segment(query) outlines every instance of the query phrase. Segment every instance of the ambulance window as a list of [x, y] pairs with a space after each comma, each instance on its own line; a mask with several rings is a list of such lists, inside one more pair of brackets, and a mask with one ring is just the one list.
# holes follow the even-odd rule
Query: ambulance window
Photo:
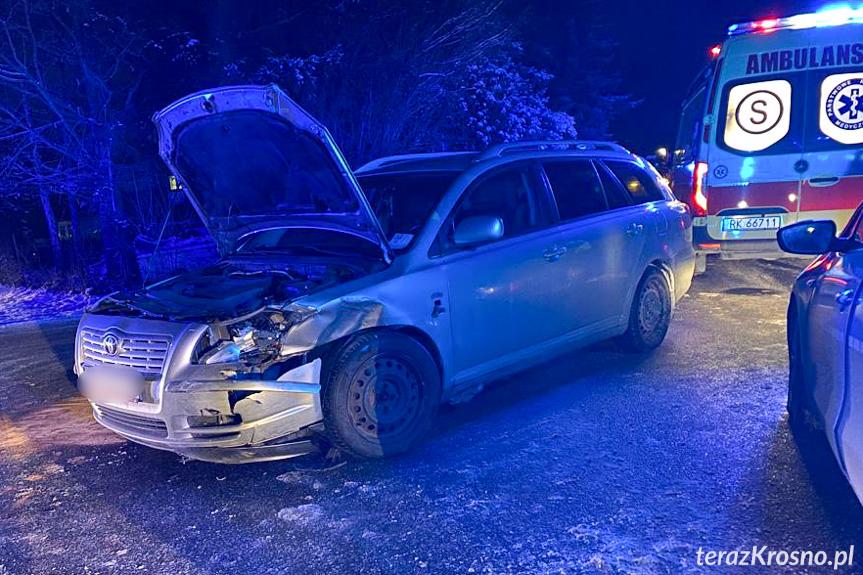
[[684, 105], [675, 147], [674, 156], [675, 163], [686, 163], [696, 156], [698, 140], [700, 135], [704, 111], [707, 89], [703, 87]]
[[788, 134], [790, 126], [791, 108], [791, 85], [787, 80], [782, 79], [741, 84], [730, 89], [727, 96], [726, 119], [723, 135], [726, 145], [733, 149], [744, 152], [756, 152], [765, 150], [778, 142]]
[[803, 137], [807, 97], [806, 90], [806, 72], [788, 74], [778, 78], [755, 81], [745, 79], [727, 83], [722, 90], [720, 113], [716, 139], [720, 147], [737, 154], [749, 156], [800, 153], [803, 148]]
[[863, 142], [863, 71], [850, 69], [833, 70], [829, 72], [810, 74], [808, 101], [818, 104], [818, 112], [809, 115], [806, 128], [806, 150], [814, 152], [845, 149], [849, 146], [859, 147]]

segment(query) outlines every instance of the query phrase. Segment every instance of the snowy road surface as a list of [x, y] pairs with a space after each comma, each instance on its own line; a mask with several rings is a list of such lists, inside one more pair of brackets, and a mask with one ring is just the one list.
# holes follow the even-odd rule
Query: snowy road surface
[[[236, 467], [184, 461], [173, 455], [128, 443], [95, 425], [66, 376], [72, 357], [73, 321], [12, 325], [0, 330], [0, 573], [138, 573], [171, 575], [191, 573], [635, 573], [802, 573], [806, 570], [697, 567], [695, 552], [767, 545], [772, 550], [833, 550], [859, 546], [855, 562], [863, 563], [863, 512], [828, 456], [801, 455], [789, 431], [784, 414], [786, 363], [784, 320], [787, 288], [801, 264], [723, 262], [712, 267], [680, 304], [667, 342], [650, 357], [633, 357], [604, 344], [553, 362], [539, 370], [502, 381], [467, 404], [445, 409], [432, 436], [409, 455], [386, 462], [354, 462], [323, 472], [317, 458]], [[858, 565], [838, 572], [862, 572]]]

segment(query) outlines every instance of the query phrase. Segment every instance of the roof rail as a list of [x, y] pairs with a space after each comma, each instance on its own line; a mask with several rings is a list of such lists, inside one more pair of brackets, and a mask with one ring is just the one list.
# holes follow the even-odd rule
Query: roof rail
[[630, 153], [626, 148], [614, 142], [583, 140], [545, 140], [541, 141], [528, 141], [514, 142], [495, 145], [487, 149], [474, 159], [474, 163], [511, 154], [522, 152], [550, 150], [569, 150], [586, 151], [591, 150]]
[[459, 151], [457, 152], [436, 152], [422, 153], [406, 154], [387, 156], [372, 160], [361, 166], [355, 171], [367, 171], [417, 159], [431, 159], [440, 157], [444, 157], [460, 155], [470, 155], [478, 153], [474, 151]]

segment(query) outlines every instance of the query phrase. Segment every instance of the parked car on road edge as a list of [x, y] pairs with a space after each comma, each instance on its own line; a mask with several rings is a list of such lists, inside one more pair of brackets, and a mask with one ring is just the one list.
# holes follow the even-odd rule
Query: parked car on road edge
[[381, 457], [405, 451], [426, 434], [441, 402], [463, 400], [500, 375], [527, 369], [576, 347], [614, 336], [630, 351], [647, 352], [663, 342], [675, 303], [689, 288], [694, 267], [690, 214], [645, 161], [615, 144], [603, 142], [526, 142], [496, 146], [486, 151], [389, 157], [371, 162], [353, 174], [326, 129], [275, 86], [237, 86], [195, 93], [155, 114], [162, 156], [215, 238], [223, 259], [218, 265], [178, 276], [129, 294], [113, 294], [83, 316], [77, 333], [75, 370], [99, 422], [132, 441], [208, 461], [241, 462], [286, 458], [308, 452], [325, 441], [358, 456]]
[[777, 235], [780, 247], [789, 253], [817, 255], [816, 259], [802, 272], [795, 282], [789, 303], [787, 324], [789, 359], [788, 413], [791, 425], [799, 430], [819, 430], [823, 432], [838, 463], [858, 497], [863, 501], [863, 308], [860, 304], [863, 285], [863, 245], [860, 241], [863, 223], [863, 205], [860, 205], [838, 238], [833, 220], [804, 221], [782, 228]]

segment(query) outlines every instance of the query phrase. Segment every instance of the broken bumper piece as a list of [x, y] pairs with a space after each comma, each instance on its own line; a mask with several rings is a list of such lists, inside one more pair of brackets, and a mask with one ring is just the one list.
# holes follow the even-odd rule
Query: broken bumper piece
[[317, 450], [316, 438], [321, 430], [320, 381], [321, 363], [318, 359], [287, 372], [277, 380], [185, 380], [167, 383], [152, 403], [144, 402], [93, 404], [95, 418], [99, 423], [129, 440], [159, 449], [168, 450], [193, 459], [223, 463], [258, 462], [300, 456]]

